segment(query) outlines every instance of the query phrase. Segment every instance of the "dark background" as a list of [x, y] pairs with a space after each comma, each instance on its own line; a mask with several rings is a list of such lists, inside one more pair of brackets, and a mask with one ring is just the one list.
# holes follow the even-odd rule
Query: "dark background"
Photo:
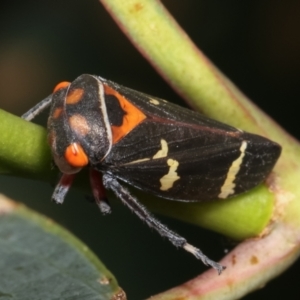
[[[63, 80], [71, 81], [83, 73], [96, 74], [144, 92], [177, 102], [183, 103], [127, 40], [97, 0], [2, 1], [0, 7], [0, 108], [20, 115], [51, 92], [55, 84]], [[253, 1], [191, 1], [168, 0], [163, 2], [204, 53], [246, 94], [289, 132], [299, 138], [299, 110], [297, 104], [299, 100], [300, 50], [300, 1], [279, 1], [273, 0]], [[149, 229], [117, 202], [113, 202], [113, 215], [103, 217], [95, 206], [86, 202], [81, 192], [72, 190], [63, 206], [57, 206], [49, 202], [53, 187], [40, 182], [0, 176], [0, 192], [20, 201], [52, 218], [70, 230], [91, 248], [114, 274], [130, 299], [143, 299], [194, 277], [202, 270], [202, 265], [190, 255], [176, 249]], [[231, 245], [226, 239], [216, 234], [164, 217], [159, 217], [166, 223], [215, 259], [220, 259]], [[262, 289], [243, 299], [299, 299], [300, 289], [298, 282], [300, 268], [299, 261], [285, 273]]]

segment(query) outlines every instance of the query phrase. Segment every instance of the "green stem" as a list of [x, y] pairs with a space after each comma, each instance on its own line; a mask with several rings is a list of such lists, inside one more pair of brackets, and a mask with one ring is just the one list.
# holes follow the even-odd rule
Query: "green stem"
[[1, 122], [0, 131], [0, 169], [2, 173], [11, 175], [22, 176], [38, 179], [48, 180], [53, 178], [55, 172], [51, 172], [51, 159], [52, 161], [50, 150], [47, 144], [47, 132], [44, 128], [33, 123], [27, 122], [16, 116], [10, 114], [0, 109], [0, 118]]
[[123, 31], [141, 53], [153, 66], [161, 75], [190, 105], [215, 119], [225, 122], [252, 132], [263, 133], [267, 136], [271, 136], [269, 131], [269, 127], [273, 128], [274, 124], [266, 115], [258, 110], [209, 60], [196, 46], [159, 1], [155, 0], [138, 1], [132, 0], [123, 1], [121, 0], [99, 0], [105, 7], [115, 20]]

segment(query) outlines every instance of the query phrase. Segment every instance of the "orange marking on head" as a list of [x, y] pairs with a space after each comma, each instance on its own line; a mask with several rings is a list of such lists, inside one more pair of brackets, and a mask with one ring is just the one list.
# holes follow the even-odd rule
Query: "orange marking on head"
[[73, 90], [69, 92], [66, 98], [66, 104], [75, 104], [79, 102], [81, 100], [84, 93], [84, 90], [79, 88], [74, 90]]
[[72, 130], [81, 135], [84, 136], [89, 133], [90, 129], [90, 128], [87, 122], [86, 118], [79, 114], [75, 114], [69, 118], [69, 124]]
[[76, 143], [72, 143], [66, 148], [64, 156], [66, 160], [71, 166], [80, 168], [86, 166], [88, 163], [88, 158], [80, 144]]
[[55, 119], [59, 118], [62, 113], [63, 109], [62, 107], [57, 107], [53, 112], [51, 117], [54, 119]]
[[116, 91], [107, 85], [104, 84], [104, 89], [106, 94], [112, 95], [116, 97], [117, 98], [119, 102], [121, 107], [125, 113], [124, 117], [123, 118], [123, 122], [121, 126], [111, 126], [113, 138], [113, 144], [117, 143], [118, 141], [126, 135], [145, 119], [146, 119], [146, 115], [142, 112], [136, 107], [132, 104], [124, 97]]
[[70, 82], [64, 81], [56, 85], [53, 91], [53, 93], [54, 93], [59, 90], [67, 87], [70, 85]]
[[50, 146], [50, 147], [54, 148], [56, 143], [56, 136], [54, 132], [55, 131], [50, 131], [48, 134], [47, 139], [48, 143]]

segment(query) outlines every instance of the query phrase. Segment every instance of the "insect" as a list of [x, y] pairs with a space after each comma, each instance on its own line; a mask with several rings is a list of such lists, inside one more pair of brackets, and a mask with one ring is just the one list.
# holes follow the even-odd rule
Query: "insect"
[[90, 181], [94, 198], [102, 213], [109, 213], [111, 209], [105, 194], [105, 188], [112, 190], [119, 199], [142, 220], [177, 247], [180, 247], [191, 253], [205, 264], [216, 269], [220, 274], [225, 267], [210, 259], [199, 249], [188, 243], [186, 239], [171, 230], [154, 217], [121, 183], [127, 184], [160, 197], [175, 201], [195, 202], [216, 199], [225, 199], [247, 191], [262, 182], [271, 171], [281, 152], [281, 148], [278, 144], [263, 137], [240, 130], [208, 118], [196, 112], [178, 106], [161, 99], [133, 90], [97, 76], [83, 74], [72, 82], [63, 82], [57, 85], [53, 93], [35, 106], [22, 116], [25, 120], [31, 120], [41, 111], [51, 106], [48, 122], [48, 141], [51, 148], [54, 161], [62, 174], [51, 198], [57, 203], [62, 203], [76, 173], [86, 166], [90, 168]]

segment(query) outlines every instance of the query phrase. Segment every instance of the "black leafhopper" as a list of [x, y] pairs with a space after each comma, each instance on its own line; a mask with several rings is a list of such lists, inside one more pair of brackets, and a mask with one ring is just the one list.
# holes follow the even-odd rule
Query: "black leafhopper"
[[76, 173], [86, 166], [90, 168], [90, 179], [94, 198], [103, 214], [111, 211], [106, 195], [104, 188], [112, 190], [121, 201], [141, 219], [176, 246], [183, 248], [194, 255], [205, 264], [214, 267], [220, 274], [224, 267], [208, 258], [197, 248], [188, 243], [185, 239], [168, 228], [150, 214], [146, 208], [123, 186], [122, 182], [160, 197], [175, 201], [194, 202], [228, 198], [249, 190], [264, 181], [274, 166], [281, 152], [281, 147], [276, 143], [258, 135], [248, 133], [216, 121], [188, 109], [183, 108], [158, 98], [133, 90], [97, 76], [84, 74], [72, 82], [63, 82], [57, 85], [53, 93], [22, 116], [25, 120], [30, 120], [41, 111], [51, 105], [51, 110], [48, 122], [48, 141], [52, 151], [54, 162], [61, 171], [62, 176], [54, 191], [52, 199], [57, 203], [62, 203]]

